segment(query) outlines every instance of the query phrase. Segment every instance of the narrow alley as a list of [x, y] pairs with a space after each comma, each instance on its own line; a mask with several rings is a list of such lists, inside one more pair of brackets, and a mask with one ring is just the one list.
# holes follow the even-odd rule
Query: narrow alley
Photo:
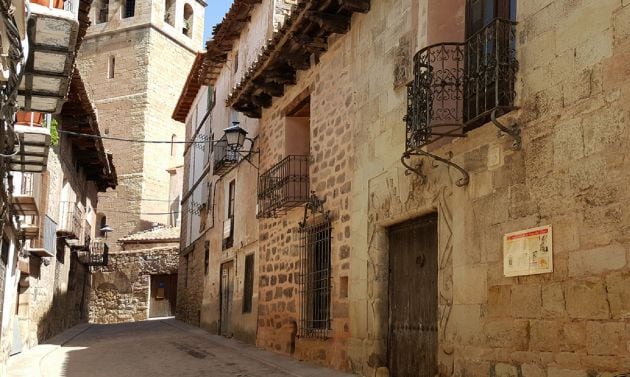
[[291, 376], [299, 377], [318, 376], [342, 377], [350, 375], [305, 363], [233, 340], [214, 335], [171, 318], [110, 325], [96, 325], [84, 324], [73, 327], [53, 339], [11, 359], [8, 366], [8, 377], [79, 377], [174, 376], [210, 376], [214, 377], [233, 376], [249, 377], [262, 376], [270, 377]]

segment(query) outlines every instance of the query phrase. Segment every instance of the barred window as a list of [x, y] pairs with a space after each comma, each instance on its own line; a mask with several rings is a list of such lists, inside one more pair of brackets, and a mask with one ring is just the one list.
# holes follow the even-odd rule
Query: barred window
[[330, 220], [326, 219], [321, 219], [309, 224], [300, 229], [300, 239], [301, 243], [300, 252], [300, 275], [301, 293], [300, 297], [301, 303], [299, 337], [327, 338], [330, 327], [330, 288], [331, 266], [331, 236], [332, 230]]

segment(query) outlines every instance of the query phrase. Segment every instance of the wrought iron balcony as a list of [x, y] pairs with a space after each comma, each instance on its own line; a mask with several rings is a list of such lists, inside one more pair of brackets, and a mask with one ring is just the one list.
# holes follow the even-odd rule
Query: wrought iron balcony
[[258, 186], [258, 217], [273, 217], [280, 211], [296, 207], [308, 201], [309, 195], [309, 156], [295, 155], [291, 155], [286, 157], [268, 170], [260, 175]]
[[76, 47], [79, 28], [78, 16], [80, 0], [32, 0], [30, 4], [31, 20], [28, 27], [29, 39], [34, 42], [29, 46], [28, 57], [28, 62], [25, 67], [25, 76], [20, 85], [18, 93], [18, 103], [24, 110], [54, 113], [59, 112], [67, 95], [72, 71], [76, 54]]
[[78, 251], [79, 262], [87, 266], [108, 266], [108, 258], [109, 248], [107, 244], [104, 239], [98, 239], [89, 242], [87, 250]]
[[419, 51], [414, 57], [414, 80], [408, 87], [408, 100], [406, 121], [406, 152], [417, 152], [423, 147], [446, 137], [463, 137], [466, 131], [490, 121], [492, 114], [501, 114], [514, 109], [515, 92], [514, 87], [515, 76], [518, 66], [515, 48], [515, 22], [496, 18], [494, 21], [462, 43], [445, 43], [429, 46]]
[[240, 160], [240, 156], [238, 152], [232, 148], [228, 146], [225, 134], [219, 141], [217, 141], [213, 148], [213, 174], [221, 176], [226, 173], [234, 167]]
[[58, 236], [64, 237], [68, 240], [75, 240], [79, 243], [81, 243], [82, 232], [83, 216], [82, 212], [75, 202], [69, 201], [62, 201], [60, 204], [59, 223], [56, 232]]

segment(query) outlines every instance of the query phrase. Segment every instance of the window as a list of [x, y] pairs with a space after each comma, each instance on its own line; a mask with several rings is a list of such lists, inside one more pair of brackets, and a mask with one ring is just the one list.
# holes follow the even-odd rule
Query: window
[[252, 313], [253, 301], [254, 275], [254, 254], [246, 255], [245, 262], [245, 276], [244, 280], [243, 301], [243, 306], [242, 313]]
[[207, 110], [211, 110], [214, 108], [215, 102], [215, 92], [213, 86], [208, 86], [207, 91]]
[[100, 7], [96, 9], [97, 13], [97, 18], [96, 16], [97, 22], [95, 23], [103, 23], [108, 22], [109, 6], [109, 0], [101, 0], [100, 3]]
[[224, 227], [223, 248], [224, 250], [232, 247], [234, 240], [234, 231], [235, 197], [235, 179], [229, 182], [227, 194], [227, 218], [224, 223]]
[[170, 154], [173, 158], [175, 156], [176, 150], [176, 145], [175, 140], [176, 142], [176, 135], [174, 134], [172, 134], [171, 139], [170, 150]]
[[122, 18], [127, 18], [134, 17], [135, 9], [135, 0], [124, 0], [124, 7], [122, 11]]
[[497, 18], [514, 21], [516, 18], [516, 0], [468, 0], [466, 24], [466, 36], [467, 38], [477, 33], [490, 24]]
[[229, 183], [228, 196], [228, 218], [232, 219], [234, 218], [234, 214], [235, 186], [235, 180], [233, 180]]
[[331, 240], [332, 228], [329, 219], [320, 219], [315, 222], [307, 225], [300, 229], [301, 252], [300, 259], [301, 309], [299, 334], [304, 337], [327, 338], [330, 327], [330, 289], [331, 267]]
[[115, 76], [115, 56], [110, 56], [108, 62], [108, 77], [109, 79], [113, 79]]
[[192, 6], [189, 4], [185, 4], [184, 7], [183, 16], [183, 20], [182, 33], [188, 37], [192, 37], [193, 25], [193, 15], [194, 17]]
[[209, 271], [210, 250], [210, 243], [209, 241], [205, 241], [204, 244], [204, 274], [207, 275]]
[[166, 0], [165, 3], [165, 7], [164, 22], [172, 26], [174, 26], [175, 16], [175, 9], [176, 1], [174, 0]]
[[234, 55], [233, 70], [234, 73], [238, 72], [239, 64], [239, 55], [237, 50]]
[[[514, 93], [515, 53], [515, 33], [513, 23], [516, 17], [516, 0], [468, 0], [467, 4], [465, 60], [465, 74], [471, 80], [465, 80], [464, 93], [464, 122], [469, 123], [467, 129], [488, 121], [487, 113], [498, 108], [508, 108], [513, 106]], [[497, 70], [487, 68], [499, 65]]]
[[107, 225], [107, 217], [104, 215], [101, 216], [100, 222], [99, 233], [100, 237], [106, 237], [107, 234], [105, 233], [108, 233], [103, 230]]

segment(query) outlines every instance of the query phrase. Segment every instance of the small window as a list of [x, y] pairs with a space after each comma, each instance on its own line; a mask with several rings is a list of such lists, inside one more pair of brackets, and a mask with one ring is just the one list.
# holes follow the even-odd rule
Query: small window
[[170, 154], [172, 157], [175, 156], [176, 152], [176, 142], [175, 144], [176, 139], [176, 135], [174, 133], [171, 138]]
[[234, 219], [235, 209], [235, 180], [229, 181], [227, 196], [227, 219], [225, 220], [224, 227], [223, 250], [228, 249], [232, 247], [234, 242], [234, 227], [235, 223]]
[[239, 64], [239, 55], [237, 50], [234, 55], [234, 73], [238, 72]]
[[233, 180], [229, 183], [228, 196], [228, 218], [232, 219], [233, 217], [234, 219], [234, 213], [235, 207], [234, 209], [235, 195], [235, 180]]
[[192, 37], [193, 25], [193, 16], [194, 16], [192, 7], [189, 3], [184, 5], [183, 20], [182, 33], [188, 37]]
[[332, 228], [329, 219], [323, 219], [300, 228], [301, 252], [300, 259], [301, 291], [303, 296], [300, 323], [300, 337], [327, 338], [330, 327], [330, 289], [331, 267], [331, 238]]
[[253, 301], [254, 275], [254, 254], [246, 255], [245, 262], [245, 271], [243, 296], [243, 313], [252, 313]]
[[106, 232], [102, 230], [107, 226], [107, 217], [104, 215], [103, 215], [100, 220], [100, 224], [99, 233], [100, 237], [106, 237]]
[[99, 23], [103, 23], [108, 22], [109, 8], [109, 0], [100, 0], [100, 5], [97, 9], [97, 24]]
[[111, 56], [109, 57], [108, 66], [108, 77], [109, 79], [113, 79], [115, 76], [115, 56]]
[[175, 16], [175, 9], [176, 1], [174, 0], [166, 0], [165, 3], [165, 8], [164, 21], [168, 24], [172, 26], [174, 26]]
[[122, 18], [129, 18], [134, 17], [135, 11], [135, 0], [124, 0], [124, 7], [122, 13]]
[[204, 244], [204, 251], [205, 255], [204, 260], [204, 274], [207, 275], [209, 271], [210, 250], [210, 246], [209, 248], [210, 243], [209, 241], [205, 241]]

